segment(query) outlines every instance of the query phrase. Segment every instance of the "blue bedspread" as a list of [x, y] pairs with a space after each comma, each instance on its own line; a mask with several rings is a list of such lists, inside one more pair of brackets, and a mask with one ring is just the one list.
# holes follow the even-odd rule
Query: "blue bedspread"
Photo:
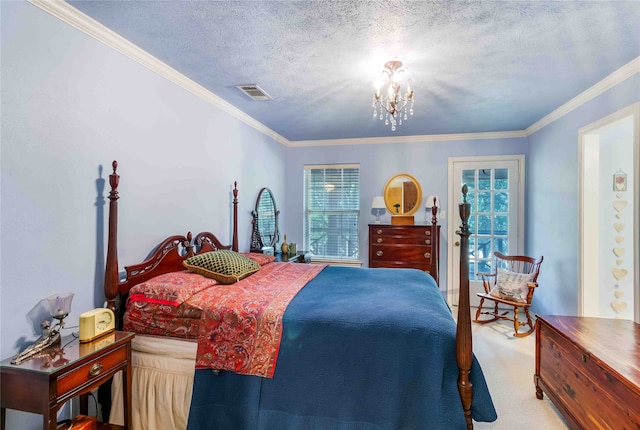
[[[467, 429], [457, 388], [458, 371], [455, 354], [455, 321], [432, 277], [421, 271], [410, 269], [370, 269], [329, 266], [303, 288], [292, 301], [284, 314], [281, 347], [273, 379], [222, 372], [217, 375], [209, 370], [196, 370], [188, 426], [190, 430], [252, 430], [321, 429], [350, 430]], [[494, 421], [497, 417], [480, 365], [474, 358], [471, 374], [473, 389], [472, 418], [477, 421]]]

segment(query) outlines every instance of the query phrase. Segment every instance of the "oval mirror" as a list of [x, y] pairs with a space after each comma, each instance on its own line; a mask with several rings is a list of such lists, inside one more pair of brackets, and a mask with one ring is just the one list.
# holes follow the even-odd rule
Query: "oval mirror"
[[396, 175], [389, 179], [384, 188], [384, 199], [387, 209], [392, 216], [402, 216], [411, 215], [418, 210], [422, 197], [422, 191], [419, 182], [413, 176], [403, 173]]
[[278, 224], [278, 217], [279, 211], [277, 210], [275, 200], [270, 189], [265, 187], [259, 191], [254, 211], [252, 211], [253, 221], [253, 227], [252, 242], [250, 248], [251, 252], [261, 252], [263, 247], [274, 247], [279, 239]]

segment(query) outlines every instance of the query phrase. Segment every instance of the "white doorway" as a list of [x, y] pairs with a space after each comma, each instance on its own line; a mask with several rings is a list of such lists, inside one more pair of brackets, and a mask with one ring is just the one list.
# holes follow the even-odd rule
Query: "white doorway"
[[452, 246], [448, 246], [447, 299], [450, 305], [456, 306], [458, 302], [460, 271], [460, 256], [459, 237], [456, 233], [460, 225], [458, 205], [462, 200], [461, 186], [466, 183], [469, 188], [467, 202], [471, 203], [469, 250], [469, 274], [471, 307], [478, 307], [479, 300], [475, 293], [484, 291], [480, 277], [475, 274], [482, 272], [490, 272], [494, 269], [492, 260], [494, 250], [513, 255], [522, 253], [524, 249], [524, 155], [507, 156], [449, 158], [448, 202], [449, 200], [448, 243]]
[[626, 319], [640, 322], [640, 313], [639, 226], [639, 160], [640, 156], [638, 131], [640, 104], [636, 104], [579, 129], [579, 265], [578, 314], [582, 316]]

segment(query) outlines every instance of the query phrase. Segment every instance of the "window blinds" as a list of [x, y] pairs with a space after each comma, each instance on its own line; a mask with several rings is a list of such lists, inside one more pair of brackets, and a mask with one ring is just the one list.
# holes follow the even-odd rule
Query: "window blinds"
[[304, 231], [304, 240], [305, 248], [315, 256], [321, 258], [344, 259], [359, 259], [359, 233], [358, 229], [359, 221], [359, 165], [348, 165], [323, 165], [305, 166], [304, 173], [305, 190], [304, 201], [305, 208]]

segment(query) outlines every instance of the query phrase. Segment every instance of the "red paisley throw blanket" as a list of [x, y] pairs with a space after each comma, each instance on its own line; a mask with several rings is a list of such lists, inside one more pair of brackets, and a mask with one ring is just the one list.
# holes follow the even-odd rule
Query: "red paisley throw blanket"
[[232, 371], [236, 373], [272, 378], [274, 373], [282, 334], [282, 319], [287, 306], [299, 291], [326, 266], [322, 265], [287, 263], [271, 263], [263, 266], [260, 271], [234, 284], [211, 288], [199, 294], [201, 300], [210, 304], [204, 308], [200, 323], [196, 364], [197, 369], [208, 368]]

